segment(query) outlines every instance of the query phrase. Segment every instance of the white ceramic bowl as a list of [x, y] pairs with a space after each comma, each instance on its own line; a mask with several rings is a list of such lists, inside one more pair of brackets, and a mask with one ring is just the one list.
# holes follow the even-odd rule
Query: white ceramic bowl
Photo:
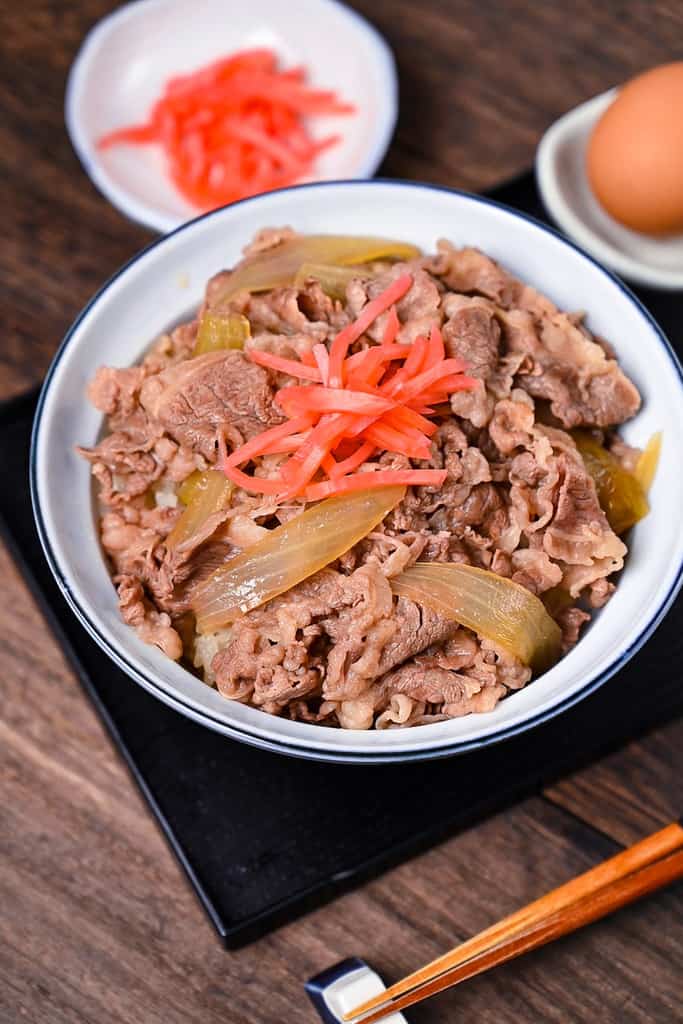
[[320, 155], [316, 163], [315, 180], [366, 178], [375, 174], [391, 139], [397, 116], [398, 91], [394, 58], [384, 38], [361, 16], [337, 0], [250, 0], [238, 3], [227, 0], [138, 0], [124, 5], [98, 23], [87, 36], [71, 68], [66, 91], [65, 118], [71, 141], [88, 175], [106, 198], [129, 218], [164, 233], [198, 215], [173, 186], [165, 170], [163, 156], [158, 146], [117, 146], [100, 153], [96, 140], [115, 128], [144, 121], [167, 80], [174, 75], [190, 72], [224, 55], [249, 47], [272, 47], [286, 66], [306, 65], [311, 87], [334, 90], [358, 109], [352, 116], [317, 117], [311, 121], [311, 133], [318, 139], [337, 132], [343, 137], [341, 143]]
[[[48, 373], [36, 415], [31, 462], [32, 495], [39, 532], [49, 563], [70, 606], [97, 642], [128, 675], [168, 704], [209, 727], [254, 744], [306, 757], [367, 763], [441, 756], [492, 742], [528, 728], [578, 701], [622, 666], [648, 638], [669, 607], [682, 580], [683, 534], [680, 525], [683, 492], [680, 453], [683, 448], [683, 380], [677, 359], [655, 323], [626, 287], [589, 257], [541, 224], [489, 200], [432, 186], [374, 181], [318, 184], [290, 189], [243, 201], [197, 219], [151, 245], [110, 280], [88, 305], [67, 335]], [[102, 417], [85, 401], [85, 386], [101, 363], [123, 366], [136, 362], [149, 342], [167, 326], [189, 316], [199, 303], [208, 277], [237, 260], [242, 246], [263, 226], [285, 224], [306, 232], [339, 232], [400, 237], [429, 250], [444, 234], [456, 243], [479, 246], [568, 310], [587, 310], [591, 329], [613, 341], [625, 371], [634, 378], [645, 399], [641, 413], [622, 430], [627, 441], [642, 445], [656, 429], [664, 432], [662, 456], [651, 497], [653, 510], [630, 534], [628, 561], [615, 594], [573, 651], [546, 674], [500, 703], [493, 712], [410, 729], [373, 732], [337, 730], [278, 718], [225, 699], [154, 648], [144, 645], [119, 618], [115, 594], [99, 545], [88, 464], [74, 453], [74, 445], [95, 443]]]
[[615, 98], [618, 89], [612, 89], [576, 107], [557, 120], [544, 134], [536, 154], [536, 177], [544, 204], [551, 218], [563, 231], [598, 259], [628, 280], [653, 287], [670, 290], [683, 289], [683, 236], [656, 238], [632, 231], [614, 220], [599, 204], [591, 189], [586, 171], [586, 149], [595, 124]]

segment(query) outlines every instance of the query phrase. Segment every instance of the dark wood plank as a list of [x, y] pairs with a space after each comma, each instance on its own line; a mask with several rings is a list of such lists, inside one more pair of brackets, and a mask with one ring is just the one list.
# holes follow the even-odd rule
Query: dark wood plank
[[[271, 1022], [313, 1020], [302, 998], [302, 980], [345, 954], [364, 954], [392, 979], [613, 851], [614, 841], [629, 842], [683, 809], [676, 806], [683, 745], [683, 723], [673, 725], [485, 824], [239, 953], [227, 955], [219, 944], [8, 559], [0, 550], [0, 641], [3, 658], [0, 698], [0, 1021], [38, 1024]], [[430, 0], [353, 0], [386, 34], [397, 56], [401, 80], [401, 113], [396, 137], [382, 173], [480, 189], [528, 166], [541, 132], [560, 112], [648, 65], [679, 56], [683, 9], [665, 0], [567, 4]], [[0, 5], [0, 155], [3, 183], [3, 244], [0, 248], [0, 302], [5, 315], [0, 357], [0, 398], [39, 382], [67, 325], [104, 279], [152, 236], [124, 219], [100, 197], [77, 163], [63, 128], [63, 92], [69, 65], [87, 28], [115, 5], [109, 0], [82, 0], [78, 5], [36, 0], [27, 6]], [[471, 983], [416, 1012], [416, 1021], [534, 1021], [669, 1022], [683, 1019], [676, 995], [683, 950], [681, 888], [663, 893], [547, 950]]]
[[547, 798], [626, 845], [671, 821], [680, 818], [683, 812], [683, 721], [678, 720], [595, 764], [589, 770], [576, 773], [544, 791]]

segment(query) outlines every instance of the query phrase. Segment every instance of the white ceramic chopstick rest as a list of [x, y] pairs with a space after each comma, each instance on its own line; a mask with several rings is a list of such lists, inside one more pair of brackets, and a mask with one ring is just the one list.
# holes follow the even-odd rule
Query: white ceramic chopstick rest
[[[305, 986], [307, 993], [324, 1024], [337, 1024], [342, 1020], [342, 1016], [363, 1002], [384, 991], [386, 987], [379, 976], [361, 958], [349, 958], [329, 968], [308, 981]], [[396, 1013], [386, 1019], [386, 1024], [407, 1024], [407, 1019], [402, 1013]]]

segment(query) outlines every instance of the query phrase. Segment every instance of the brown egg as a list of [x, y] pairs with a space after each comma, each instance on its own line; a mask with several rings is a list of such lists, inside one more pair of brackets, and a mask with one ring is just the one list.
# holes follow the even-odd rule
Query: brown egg
[[675, 62], [651, 70], [638, 76], [621, 88], [616, 98], [597, 123], [590, 139], [587, 154], [587, 170], [590, 184], [599, 202], [612, 217], [633, 230], [653, 235], [683, 232], [683, 62]]

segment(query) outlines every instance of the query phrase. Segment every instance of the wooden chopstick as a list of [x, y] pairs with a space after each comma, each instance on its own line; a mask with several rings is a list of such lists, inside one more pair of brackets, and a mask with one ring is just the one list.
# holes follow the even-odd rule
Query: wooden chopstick
[[573, 879], [492, 926], [425, 966], [344, 1016], [343, 1021], [362, 1019], [357, 1024], [371, 1024], [479, 973], [571, 932], [683, 876], [683, 828], [675, 822], [585, 873]]

